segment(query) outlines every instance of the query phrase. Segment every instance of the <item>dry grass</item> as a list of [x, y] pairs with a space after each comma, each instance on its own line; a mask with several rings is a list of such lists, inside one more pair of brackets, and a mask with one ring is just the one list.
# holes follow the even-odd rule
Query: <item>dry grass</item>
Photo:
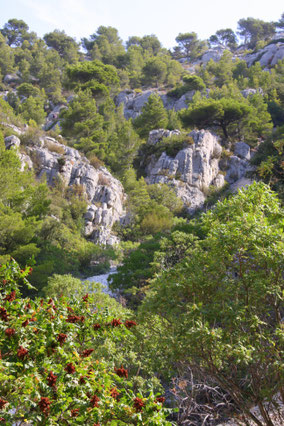
[[108, 186], [110, 183], [110, 179], [102, 174], [101, 172], [99, 175], [98, 183], [99, 185], [103, 185]]
[[62, 146], [58, 144], [54, 143], [50, 141], [45, 141], [45, 145], [48, 150], [52, 152], [54, 152], [58, 154], [63, 155], [65, 154], [65, 148]]

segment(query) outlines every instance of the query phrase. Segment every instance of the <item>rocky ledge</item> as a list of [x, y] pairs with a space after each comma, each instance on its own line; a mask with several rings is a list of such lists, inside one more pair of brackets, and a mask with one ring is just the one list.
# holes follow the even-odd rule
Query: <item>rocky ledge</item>
[[[171, 157], [164, 152], [158, 157], [154, 154], [146, 159], [147, 165], [145, 169], [147, 184], [164, 183], [175, 189], [177, 195], [183, 202], [185, 207], [189, 213], [193, 213], [197, 209], [202, 207], [210, 191], [223, 188], [225, 184], [232, 186], [232, 190], [236, 187], [240, 187], [252, 182], [246, 177], [253, 169], [250, 163], [251, 151], [249, 145], [243, 142], [239, 142], [235, 144], [234, 152], [229, 152], [223, 149], [219, 142], [218, 137], [208, 131], [202, 130], [198, 131], [193, 131], [187, 135], [187, 146], [183, 149], [179, 150], [175, 157]], [[181, 133], [177, 130], [171, 132], [163, 129], [151, 131], [147, 143], [158, 147], [159, 143], [166, 137]]]
[[55, 139], [47, 136], [43, 136], [36, 142], [32, 141], [27, 143], [22, 148], [19, 137], [13, 135], [5, 138], [6, 149], [14, 148], [19, 149], [19, 157], [22, 163], [22, 170], [26, 167], [30, 169], [34, 169], [37, 178], [40, 179], [45, 175], [48, 185], [52, 186], [59, 177], [67, 186], [76, 186], [82, 190], [88, 204], [88, 208], [85, 217], [85, 235], [93, 241], [101, 244], [114, 245], [117, 241], [116, 236], [112, 234], [111, 230], [114, 223], [120, 220], [125, 214], [123, 205], [126, 197], [121, 183], [111, 175], [105, 167], [93, 167], [87, 159], [76, 150], [61, 143]]

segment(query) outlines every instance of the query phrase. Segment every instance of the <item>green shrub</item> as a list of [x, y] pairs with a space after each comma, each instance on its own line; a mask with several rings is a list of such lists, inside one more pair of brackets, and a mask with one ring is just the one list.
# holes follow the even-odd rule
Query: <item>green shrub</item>
[[157, 159], [165, 151], [167, 155], [171, 157], [175, 157], [179, 151], [188, 147], [194, 144], [193, 138], [187, 134], [183, 133], [179, 135], [173, 135], [170, 137], [165, 137], [154, 145], [143, 145], [143, 154], [147, 157], [151, 155], [155, 155]]
[[108, 309], [104, 306], [96, 304], [96, 296], [86, 295], [77, 299], [62, 297], [30, 300], [21, 297], [19, 285], [28, 285], [27, 277], [32, 268], [21, 270], [15, 261], [1, 266], [0, 271], [1, 286], [0, 335], [0, 382], [1, 386], [0, 407], [1, 420], [7, 425], [11, 425], [16, 421], [47, 425], [62, 424], [80, 424], [84, 425], [99, 424], [103, 425], [112, 424], [126, 425], [137, 424], [170, 425], [165, 419], [167, 410], [162, 407], [164, 399], [158, 400], [152, 389], [152, 385], [148, 381], [148, 391], [136, 390], [139, 379], [136, 366], [132, 364], [133, 354], [128, 355], [124, 348], [128, 346], [128, 342], [135, 341], [135, 329], [137, 325], [126, 310]]

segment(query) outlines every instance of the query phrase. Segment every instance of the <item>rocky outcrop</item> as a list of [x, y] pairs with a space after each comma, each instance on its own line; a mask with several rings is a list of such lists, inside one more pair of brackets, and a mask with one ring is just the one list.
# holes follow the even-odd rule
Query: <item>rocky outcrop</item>
[[[230, 185], [245, 177], [252, 168], [249, 162], [250, 156], [250, 149], [247, 144], [240, 142], [235, 145], [235, 152], [224, 161], [222, 158], [222, 148], [217, 137], [209, 131], [202, 130], [198, 131], [192, 131], [189, 135], [192, 139], [192, 143], [178, 152], [174, 158], [169, 156], [164, 151], [157, 159], [154, 153], [148, 160], [148, 164], [146, 167], [146, 180], [148, 184], [163, 183], [169, 185], [175, 189], [177, 196], [181, 198], [188, 212], [192, 213], [198, 208], [202, 207], [211, 188], [219, 189], [225, 185], [226, 180]], [[148, 144], [157, 146], [163, 137], [171, 137], [173, 133], [162, 129], [150, 132]]]
[[[52, 186], [59, 177], [66, 185], [78, 190], [82, 191], [88, 203], [88, 209], [85, 216], [85, 235], [97, 243], [113, 245], [117, 242], [117, 238], [111, 233], [111, 229], [114, 223], [120, 220], [124, 215], [124, 207], [125, 195], [121, 183], [111, 175], [105, 167], [94, 168], [89, 161], [76, 150], [64, 145], [52, 138], [45, 136], [36, 143], [27, 144], [24, 149], [25, 153], [19, 153], [19, 157], [22, 162], [22, 168], [26, 167], [34, 169], [39, 179], [45, 177], [48, 184]], [[4, 139], [7, 149], [18, 148], [20, 144], [19, 138], [15, 136], [11, 136]]]
[[21, 82], [21, 78], [19, 74], [15, 73], [13, 74], [6, 74], [4, 77], [3, 82], [6, 84], [10, 84], [15, 83], [19, 84]]
[[57, 125], [59, 125], [60, 127], [59, 117], [61, 110], [65, 109], [67, 108], [65, 104], [57, 104], [48, 115], [45, 121], [45, 123], [43, 127], [43, 130], [50, 130], [56, 126]]
[[20, 144], [21, 143], [19, 138], [17, 136], [13, 135], [12, 135], [5, 138], [5, 146], [6, 150], [10, 150], [12, 148], [19, 148]]
[[156, 89], [151, 89], [140, 93], [130, 90], [125, 90], [119, 93], [115, 100], [117, 106], [123, 104], [124, 110], [124, 115], [126, 119], [135, 119], [141, 113], [143, 106], [147, 103], [149, 96], [153, 93], [158, 94], [161, 98], [165, 108], [169, 110], [173, 109], [177, 111], [188, 107], [188, 104], [192, 99], [196, 91], [193, 90], [186, 93], [177, 99], [169, 96], [163, 92]]
[[[263, 48], [256, 51], [252, 53], [247, 53], [249, 48], [246, 44], [241, 46], [233, 52], [232, 57], [233, 61], [238, 59], [245, 60], [249, 67], [258, 62], [263, 68], [268, 69], [276, 65], [278, 61], [284, 59], [284, 32], [276, 34], [273, 39]], [[182, 58], [178, 61], [183, 64], [184, 68], [191, 72], [191, 73], [195, 73], [195, 66], [204, 66], [211, 60], [218, 62], [221, 58], [223, 54], [226, 49], [224, 46], [220, 45], [215, 47], [211, 48], [206, 51], [195, 61], [191, 61], [190, 58]]]
[[251, 54], [246, 55], [244, 58], [250, 68], [254, 63], [259, 62], [263, 68], [270, 68], [276, 65], [278, 61], [284, 59], [284, 41], [279, 41], [284, 39], [284, 36], [283, 39], [275, 40], [263, 48]]
[[211, 60], [215, 61], [213, 62], [218, 62], [221, 58], [225, 50], [226, 50], [225, 47], [221, 46], [217, 46], [217, 47], [210, 49], [207, 50], [202, 56], [200, 60], [200, 61], [202, 64], [206, 64]]

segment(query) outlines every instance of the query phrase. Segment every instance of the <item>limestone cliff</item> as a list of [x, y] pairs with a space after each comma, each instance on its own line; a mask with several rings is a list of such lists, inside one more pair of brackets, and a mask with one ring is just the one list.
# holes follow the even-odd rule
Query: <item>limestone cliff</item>
[[[236, 143], [234, 153], [229, 153], [223, 150], [217, 137], [209, 131], [202, 130], [198, 131], [193, 131], [188, 135], [192, 142], [182, 149], [173, 157], [166, 154], [166, 152], [162, 152], [158, 157], [154, 154], [145, 160], [147, 164], [145, 168], [147, 183], [151, 184], [158, 183], [164, 183], [174, 188], [177, 194], [182, 200], [189, 213], [193, 213], [198, 208], [202, 207], [210, 189], [214, 188], [218, 189], [223, 187], [226, 182], [231, 185], [237, 186], [241, 186], [250, 182], [246, 177], [253, 169], [249, 162], [251, 154], [249, 146], [243, 142]], [[171, 137], [174, 133], [163, 129], [151, 131], [148, 140], [148, 145], [154, 145], [158, 146], [165, 137]], [[174, 134], [180, 133], [176, 130]]]
[[[53, 138], [47, 136], [43, 136], [36, 141], [28, 141], [19, 154], [22, 164], [22, 168], [27, 167], [34, 170], [38, 179], [45, 177], [47, 181], [48, 185], [53, 185], [56, 179], [61, 178], [67, 187], [76, 185], [81, 188], [88, 203], [88, 209], [85, 215], [85, 235], [95, 242], [113, 245], [117, 240], [115, 236], [111, 234], [111, 229], [114, 223], [120, 220], [124, 215], [124, 202], [126, 197], [120, 182], [112, 176], [110, 172], [104, 167], [100, 166], [96, 168], [91, 165], [87, 158], [74, 149], [64, 145]], [[12, 147], [21, 148], [20, 139], [16, 136], [10, 136], [5, 139], [6, 149], [11, 149]]]

